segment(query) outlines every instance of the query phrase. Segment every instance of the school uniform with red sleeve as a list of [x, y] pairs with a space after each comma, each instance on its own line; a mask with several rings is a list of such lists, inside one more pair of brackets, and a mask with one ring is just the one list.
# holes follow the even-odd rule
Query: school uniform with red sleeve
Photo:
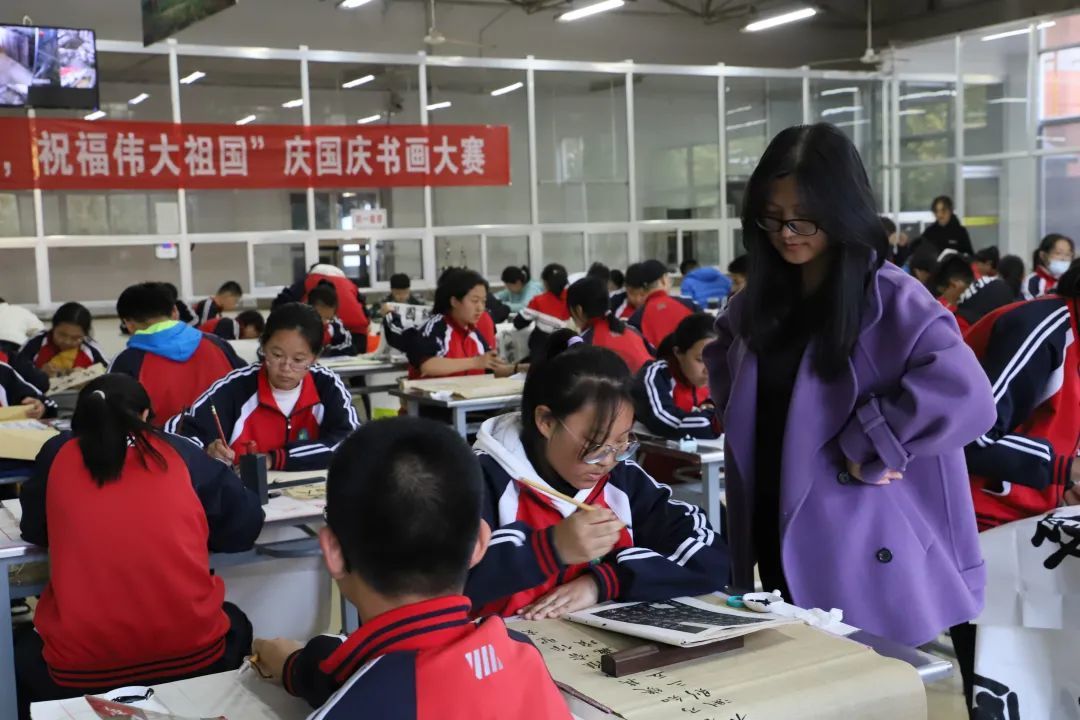
[[998, 416], [992, 429], [965, 448], [977, 520], [981, 531], [1051, 511], [1060, 505], [1066, 489], [1071, 486], [1071, 469], [1080, 448], [1080, 353], [1077, 343], [1079, 307], [1075, 299], [1054, 296], [1007, 306], [984, 317], [965, 336], [991, 381]]
[[205, 333], [210, 334], [225, 340], [234, 340], [239, 339], [239, 327], [234, 318], [220, 316], [200, 325], [199, 330]]
[[654, 601], [721, 590], [729, 580], [728, 548], [698, 507], [672, 499], [670, 488], [654, 481], [642, 468], [632, 461], [619, 462], [610, 473], [591, 489], [578, 491], [573, 499], [612, 510], [625, 527], [613, 551], [595, 563], [567, 566], [559, 557], [553, 541], [553, 527], [578, 509], [572, 504], [553, 499], [515, 480], [522, 477], [550, 488], [528, 460], [520, 439], [521, 421], [519, 412], [484, 421], [475, 444], [484, 474], [485, 494], [482, 517], [494, 531], [483, 560], [470, 571], [465, 592], [474, 602], [474, 615], [481, 617], [492, 614], [510, 616], [560, 585], [587, 574], [596, 582], [600, 601]]
[[645, 341], [638, 330], [630, 325], [624, 324], [622, 333], [612, 332], [608, 317], [593, 318], [580, 336], [585, 343], [612, 350], [622, 358], [632, 373], [636, 373], [643, 365], [653, 360], [654, 351]]
[[[409, 363], [409, 378], [422, 378], [420, 368], [430, 358], [466, 359], [481, 356], [488, 352], [491, 346], [478, 327], [460, 325], [449, 315], [434, 314], [423, 325], [405, 330], [388, 328], [387, 340], [391, 345], [405, 352]], [[485, 373], [481, 368], [455, 372], [451, 376], [481, 375]]]
[[324, 324], [322, 357], [355, 356], [357, 353], [353, 343], [353, 337], [340, 318], [336, 317]]
[[214, 383], [234, 369], [244, 367], [244, 363], [227, 342], [216, 336], [204, 333], [177, 321], [165, 321], [132, 335], [128, 341], [128, 347], [116, 356], [108, 371], [130, 375], [141, 383], [150, 397], [156, 423], [160, 424], [184, 410]]
[[326, 635], [316, 637], [286, 659], [282, 681], [287, 692], [304, 699], [318, 712], [312, 716], [321, 720], [343, 720], [363, 717], [405, 720], [569, 720], [571, 716], [539, 653], [526, 636], [507, 628], [502, 619], [492, 616], [476, 622], [469, 620], [470, 600], [462, 596], [445, 596], [397, 608], [369, 620], [348, 638]]
[[515, 328], [521, 330], [534, 323], [534, 328], [528, 339], [528, 344], [530, 355], [537, 355], [541, 354], [550, 334], [562, 328], [570, 317], [567, 301], [568, 290], [564, 289], [560, 295], [556, 295], [547, 290], [531, 299], [527, 307], [520, 312], [514, 320]]
[[643, 303], [630, 318], [629, 323], [640, 330], [645, 339], [654, 347], [658, 347], [665, 337], [674, 331], [682, 319], [691, 314], [699, 311], [698, 307], [692, 300], [673, 296], [663, 289], [658, 289], [649, 294]]
[[170, 419], [166, 425], [167, 431], [183, 435], [204, 448], [221, 438], [214, 410], [230, 447], [238, 455], [265, 453], [271, 457], [272, 469], [287, 471], [317, 470], [327, 468], [336, 446], [360, 426], [350, 393], [337, 374], [319, 365], [312, 366], [296, 389], [289, 391], [276, 390], [271, 386], [264, 365], [260, 362], [233, 372], [214, 384], [185, 412]]
[[1026, 277], [1021, 287], [1023, 298], [1028, 300], [1042, 297], [1051, 293], [1056, 287], [1059, 279], [1053, 275], [1045, 268], [1041, 266], [1036, 266], [1033, 272]]
[[[195, 319], [192, 324], [203, 330], [202, 326], [214, 319], [220, 317], [223, 311], [223, 307], [216, 302], [213, 297], [208, 297], [197, 303], [193, 309]], [[202, 331], [208, 332], [206, 329]]]
[[21, 531], [25, 540], [50, 549], [50, 574], [33, 618], [36, 632], [28, 632], [15, 643], [19, 695], [27, 701], [77, 696], [135, 684], [153, 684], [237, 668], [250, 648], [252, 626], [240, 610], [225, 602], [225, 584], [210, 570], [208, 552], [240, 552], [250, 549], [262, 528], [264, 516], [258, 499], [229, 467], [212, 459], [188, 440], [167, 434], [148, 435], [149, 445], [163, 457], [163, 467], [130, 444], [119, 478], [99, 486], [86, 467], [78, 440], [68, 431], [48, 441], [40, 451], [30, 480], [23, 485]]
[[687, 436], [700, 439], [716, 439], [721, 433], [719, 417], [713, 406], [707, 387], [699, 388], [686, 383], [666, 360], [660, 359], [647, 364], [635, 376], [633, 388], [636, 419], [657, 435], [672, 439], [681, 439]]
[[21, 405], [28, 398], [33, 398], [41, 401], [45, 407], [45, 417], [55, 417], [58, 411], [56, 403], [50, 399], [37, 387], [25, 379], [20, 373], [7, 363], [0, 362], [0, 407], [15, 406]]
[[[30, 362], [35, 368], [41, 368], [62, 351], [52, 340], [52, 329], [37, 334], [32, 338], [21, 348], [16, 356], [16, 360]], [[73, 366], [75, 368], [86, 368], [96, 364], [109, 365], [101, 348], [91, 338], [85, 338], [78, 349]]]
[[629, 302], [627, 291], [619, 291], [610, 296], [610, 308], [614, 315], [622, 320], [627, 320], [634, 315], [635, 309]]

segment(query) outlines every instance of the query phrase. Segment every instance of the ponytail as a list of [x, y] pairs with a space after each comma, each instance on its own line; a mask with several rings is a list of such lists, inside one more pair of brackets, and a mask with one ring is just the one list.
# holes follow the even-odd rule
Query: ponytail
[[625, 330], [625, 325], [615, 314], [610, 312], [610, 298], [606, 286], [606, 281], [594, 276], [589, 276], [581, 279], [573, 283], [567, 292], [567, 307], [572, 310], [578, 307], [588, 320], [606, 317], [610, 331], [615, 334], [622, 334]]
[[547, 290], [557, 297], [561, 295], [566, 288], [568, 283], [568, 274], [566, 269], [563, 265], [556, 263], [551, 263], [544, 268], [541, 275], [541, 279], [545, 285]]
[[671, 364], [675, 359], [676, 350], [684, 353], [698, 342], [704, 339], [714, 339], [718, 336], [715, 327], [715, 319], [708, 314], [698, 312], [685, 317], [678, 325], [675, 330], [664, 338], [657, 349], [657, 358], [665, 360]]
[[150, 400], [144, 388], [130, 376], [118, 374], [107, 374], [92, 381], [80, 391], [71, 424], [72, 432], [77, 440], [84, 464], [99, 487], [119, 478], [125, 464], [129, 444], [134, 446], [144, 468], [148, 468], [147, 456], [163, 471], [166, 467], [165, 458], [151, 444], [150, 437], [160, 432], [140, 416], [151, 407]]

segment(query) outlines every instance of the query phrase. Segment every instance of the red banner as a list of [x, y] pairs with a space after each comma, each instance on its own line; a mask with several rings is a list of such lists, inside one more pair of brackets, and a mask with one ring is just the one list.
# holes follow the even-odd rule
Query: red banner
[[148, 190], [185, 188], [198, 189], [334, 188], [412, 186], [489, 186], [510, 184], [509, 133], [507, 126], [387, 126], [356, 128], [337, 126], [251, 126], [0, 118], [0, 190], [42, 189], [47, 190], [125, 189]]

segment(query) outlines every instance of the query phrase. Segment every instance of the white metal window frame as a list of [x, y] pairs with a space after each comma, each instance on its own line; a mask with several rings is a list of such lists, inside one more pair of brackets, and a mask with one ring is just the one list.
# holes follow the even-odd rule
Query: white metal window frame
[[[427, 125], [427, 68], [483, 68], [526, 71], [530, 212], [529, 224], [438, 226], [433, 223], [432, 189], [424, 188], [424, 226], [376, 230], [317, 230], [315, 214], [315, 189], [307, 188], [307, 230], [253, 231], [194, 233], [188, 232], [185, 189], [177, 190], [179, 229], [178, 235], [45, 235], [41, 190], [33, 190], [35, 236], [0, 238], [0, 249], [29, 248], [34, 249], [38, 308], [45, 311], [58, 305], [51, 286], [48, 258], [49, 248], [177, 244], [181, 295], [193, 297], [191, 248], [200, 243], [240, 243], [248, 245], [248, 286], [255, 297], [273, 297], [281, 287], [255, 288], [254, 247], [269, 244], [304, 244], [306, 264], [317, 262], [320, 240], [369, 239], [371, 252], [376, 254], [379, 240], [421, 239], [423, 272], [416, 287], [431, 288], [437, 275], [435, 237], [480, 236], [483, 274], [497, 277], [499, 268], [487, 268], [487, 237], [527, 236], [529, 263], [536, 268], [544, 264], [543, 239], [549, 233], [580, 233], [584, 258], [589, 259], [588, 237], [595, 234], [626, 233], [629, 262], [640, 259], [642, 232], [673, 231], [679, 239], [685, 231], [717, 230], [721, 266], [738, 254], [732, 242], [739, 218], [730, 216], [727, 201], [726, 78], [801, 79], [803, 122], [813, 121], [809, 87], [812, 80], [847, 80], [882, 83], [881, 183], [884, 212], [900, 220], [901, 172], [904, 168], [953, 164], [957, 213], [964, 214], [963, 164], [1022, 159], [1034, 164], [1041, 156], [1080, 153], [1080, 148], [1038, 148], [1038, 35], [1034, 25], [1046, 18], [1029, 19], [1028, 146], [1026, 150], [965, 157], [962, 121], [955, 123], [954, 156], [926, 161], [900, 161], [899, 83], [904, 82], [955, 82], [954, 118], [964, 118], [963, 45], [972, 35], [953, 35], [956, 73], [893, 73], [743, 67], [727, 65], [672, 65], [631, 62], [595, 62], [522, 58], [477, 58], [322, 50], [215, 46], [169, 42], [147, 47], [138, 42], [98, 40], [98, 52], [168, 56], [173, 122], [183, 121], [178, 70], [180, 57], [212, 57], [245, 60], [286, 60], [300, 63], [304, 125], [311, 125], [310, 62], [416, 67], [420, 121]], [[628, 218], [624, 222], [540, 223], [539, 215], [536, 115], [536, 75], [539, 71], [625, 74]], [[720, 218], [698, 220], [638, 220], [634, 91], [633, 75], [715, 77], [719, 156]], [[370, 290], [385, 289], [387, 282], [373, 282]], [[679, 261], [684, 251], [678, 242]]]

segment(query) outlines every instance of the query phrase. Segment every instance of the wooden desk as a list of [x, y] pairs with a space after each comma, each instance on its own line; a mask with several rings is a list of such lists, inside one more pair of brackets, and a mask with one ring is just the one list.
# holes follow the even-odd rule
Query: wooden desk
[[[19, 528], [22, 507], [16, 499], [0, 503], [0, 608], [8, 608], [12, 598], [18, 599], [40, 593], [41, 585], [21, 586], [13, 590], [10, 581], [10, 570], [13, 565], [45, 561], [48, 557], [47, 550], [22, 540]], [[322, 523], [325, 499], [302, 500], [282, 496], [272, 498], [264, 509], [266, 514], [264, 528], [302, 526]], [[5, 610], [0, 626], [0, 720], [18, 720], [15, 696], [15, 676], [11, 614]], [[299, 547], [305, 540], [258, 544], [251, 550], [239, 553], [215, 554], [211, 557], [211, 567], [232, 566], [271, 561], [280, 558], [297, 557], [300, 553], [312, 554], [312, 547]], [[352, 614], [349, 627], [355, 627], [355, 610]], [[278, 476], [296, 477], [299, 473], [284, 473]], [[311, 475], [324, 476], [325, 472], [320, 471]]]
[[405, 390], [391, 390], [389, 394], [405, 401], [408, 415], [419, 416], [421, 406], [439, 408], [450, 412], [452, 419], [451, 424], [461, 437], [466, 438], [469, 430], [466, 417], [468, 412], [487, 411], [509, 411], [519, 407], [522, 396], [516, 395], [470, 399], [436, 399], [425, 393]]
[[704, 507], [708, 520], [714, 529], [719, 530], [722, 526], [721, 496], [723, 492], [724, 450], [720, 440], [698, 441], [698, 449], [694, 452], [688, 452], [678, 449], [678, 441], [670, 441], [654, 436], [637, 433], [641, 444], [640, 451], [671, 457], [695, 464], [700, 465], [704, 500]]

